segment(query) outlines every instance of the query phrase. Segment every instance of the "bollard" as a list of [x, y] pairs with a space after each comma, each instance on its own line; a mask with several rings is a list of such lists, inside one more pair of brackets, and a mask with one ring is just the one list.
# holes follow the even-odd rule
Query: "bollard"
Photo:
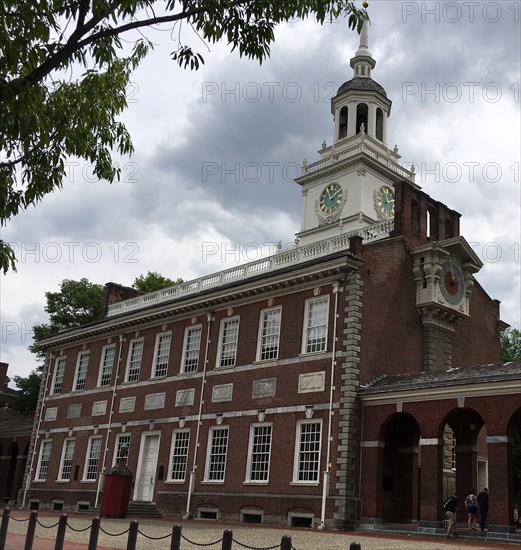
[[361, 544], [358, 542], [355, 541], [351, 543], [349, 547], [349, 550], [361, 550]]
[[138, 521], [133, 519], [130, 523], [127, 544], [127, 550], [136, 550], [137, 537], [138, 533]]
[[181, 525], [175, 524], [172, 528], [171, 543], [170, 550], [180, 550], [181, 539], [181, 535], [182, 529]]
[[290, 536], [289, 535], [285, 535], [281, 538], [281, 542], [280, 546], [281, 550], [292, 550], [292, 540]]
[[3, 509], [0, 531], [0, 550], [5, 550], [5, 545], [8, 528], [9, 521], [10, 515], [10, 509], [11, 508], [7, 507]]
[[100, 517], [96, 517], [92, 519], [90, 536], [88, 546], [88, 550], [96, 550], [97, 546], [98, 539], [100, 527]]
[[55, 546], [55, 550], [63, 550], [65, 535], [67, 524], [67, 514], [61, 514], [60, 516], [58, 528], [56, 538]]
[[232, 550], [233, 534], [232, 530], [226, 529], [223, 533], [222, 545], [221, 550]]
[[34, 509], [30, 514], [25, 543], [24, 550], [32, 550], [33, 542], [35, 533], [37, 517], [37, 513]]

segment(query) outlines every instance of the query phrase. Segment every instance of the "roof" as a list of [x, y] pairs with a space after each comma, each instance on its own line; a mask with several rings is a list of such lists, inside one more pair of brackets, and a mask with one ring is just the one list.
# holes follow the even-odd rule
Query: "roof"
[[371, 78], [361, 77], [356, 77], [340, 85], [338, 90], [337, 95], [340, 95], [350, 90], [373, 91], [377, 92], [387, 98], [386, 90], [379, 84]]
[[441, 371], [429, 371], [389, 376], [384, 376], [360, 387], [360, 393], [364, 395], [376, 393], [422, 388], [458, 385], [509, 380], [519, 380], [521, 389], [521, 362], [509, 362], [505, 363], [455, 368]]

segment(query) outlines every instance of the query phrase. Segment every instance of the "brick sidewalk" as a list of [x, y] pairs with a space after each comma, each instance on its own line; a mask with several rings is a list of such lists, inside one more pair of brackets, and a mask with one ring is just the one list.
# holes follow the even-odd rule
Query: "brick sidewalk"
[[[5, 546], [6, 550], [24, 550], [26, 535], [16, 534], [8, 532]], [[33, 550], [54, 550], [55, 546], [55, 542], [53, 539], [40, 537], [35, 537], [33, 541]], [[64, 543], [64, 550], [87, 550], [89, 545], [67, 540]], [[97, 546], [97, 550], [114, 550], [114, 547], [107, 547]]]

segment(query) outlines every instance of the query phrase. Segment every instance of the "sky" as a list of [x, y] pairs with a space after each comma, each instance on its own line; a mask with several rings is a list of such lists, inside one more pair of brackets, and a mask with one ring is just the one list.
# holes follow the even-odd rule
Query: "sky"
[[[332, 144], [334, 126], [329, 103], [339, 86], [354, 76], [348, 62], [358, 47], [359, 38], [342, 19], [322, 26], [312, 20], [294, 21], [278, 26], [270, 58], [261, 65], [231, 52], [226, 44], [207, 46], [185, 29], [184, 41], [193, 44], [206, 60], [197, 73], [182, 69], [170, 58], [177, 36], [171, 29], [145, 31], [156, 47], [134, 74], [128, 90], [129, 105], [122, 117], [132, 136], [136, 154], [117, 160], [122, 170], [121, 182], [111, 184], [94, 179], [90, 165], [71, 160], [63, 189], [47, 196], [39, 205], [15, 217], [2, 231], [2, 239], [12, 243], [18, 255], [18, 272], [0, 276], [1, 361], [9, 363], [9, 376], [27, 376], [38, 364], [26, 348], [32, 343], [32, 325], [49, 320], [44, 310], [46, 291], [58, 291], [61, 280], [86, 278], [100, 284], [112, 281], [130, 286], [137, 276], [153, 270], [173, 279], [189, 280], [273, 253], [277, 243], [291, 244], [300, 228], [300, 186], [293, 182], [305, 157], [310, 162], [317, 160], [322, 141]], [[416, 166], [416, 181], [426, 193], [462, 214], [461, 232], [484, 264], [476, 278], [492, 298], [501, 301], [501, 319], [518, 329], [521, 321], [521, 117], [520, 110], [521, 36], [520, 0], [439, 2], [370, 0], [369, 48], [377, 64], [371, 77], [383, 86], [393, 103], [388, 125], [388, 147], [398, 146], [403, 166]]]

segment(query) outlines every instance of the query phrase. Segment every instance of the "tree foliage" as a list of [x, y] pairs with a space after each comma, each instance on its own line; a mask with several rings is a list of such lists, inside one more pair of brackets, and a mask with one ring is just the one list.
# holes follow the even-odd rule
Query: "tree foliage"
[[[211, 43], [223, 40], [243, 56], [261, 61], [269, 55], [277, 23], [313, 15], [320, 24], [330, 18], [347, 14], [349, 28], [361, 28], [364, 12], [347, 0], [277, 0], [270, 2], [262, 0], [116, 0], [5, 0], [0, 5], [0, 216], [0, 225], [31, 205], [37, 204], [46, 194], [62, 187], [66, 174], [66, 159], [73, 157], [90, 163], [96, 176], [111, 182], [119, 179], [120, 171], [111, 158], [114, 151], [126, 155], [132, 153], [133, 147], [129, 133], [118, 117], [127, 105], [125, 91], [129, 85], [131, 74], [153, 45], [142, 33], [146, 27], [177, 24], [178, 41], [171, 57], [183, 68], [198, 69], [204, 58], [182, 42], [181, 27], [194, 30], [202, 40]], [[0, 241], [0, 268], [5, 272], [16, 267], [14, 252], [8, 243]], [[142, 37], [129, 45], [127, 32], [138, 30]]]
[[135, 278], [132, 287], [143, 292], [152, 292], [178, 284], [183, 282], [183, 279], [179, 278], [175, 280], [165, 277], [157, 272], [148, 271], [146, 275], [141, 275]]
[[502, 362], [517, 361], [521, 361], [521, 331], [514, 328], [510, 328], [501, 333], [501, 358]]
[[39, 344], [42, 339], [62, 330], [78, 327], [102, 318], [104, 313], [103, 308], [104, 286], [90, 282], [87, 278], [83, 278], [78, 281], [66, 279], [62, 281], [58, 292], [45, 292], [46, 302], [45, 310], [49, 315], [49, 323], [33, 325], [33, 335], [34, 343], [29, 347], [30, 351], [36, 354], [42, 360], [45, 355]]
[[28, 377], [14, 376], [13, 380], [20, 392], [18, 397], [10, 404], [10, 407], [21, 414], [29, 416], [33, 414], [36, 410], [38, 399], [42, 373], [33, 370]]

